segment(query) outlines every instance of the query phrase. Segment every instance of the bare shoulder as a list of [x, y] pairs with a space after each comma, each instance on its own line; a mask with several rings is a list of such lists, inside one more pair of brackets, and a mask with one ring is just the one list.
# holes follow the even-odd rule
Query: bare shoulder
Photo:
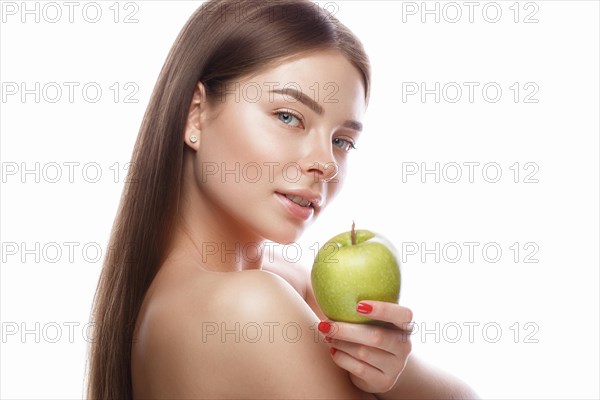
[[283, 257], [278, 255], [276, 255], [271, 261], [264, 264], [263, 269], [267, 270], [276, 274], [284, 279], [292, 286], [293, 286], [316, 315], [321, 319], [325, 319], [327, 318], [320, 308], [315, 298], [311, 282], [310, 274], [311, 272], [310, 268], [299, 263], [290, 262]]
[[263, 270], [271, 272], [279, 276], [285, 280], [304, 298], [306, 298], [307, 292], [309, 285], [310, 268], [297, 262], [293, 262], [286, 259], [277, 253], [275, 253], [272, 258], [263, 260]]
[[345, 372], [331, 361], [326, 343], [321, 339], [316, 329], [318, 319], [299, 294], [282, 278], [266, 271], [245, 271], [234, 273], [198, 273], [180, 277], [181, 281], [168, 282], [147, 305], [139, 323], [137, 338], [132, 355], [132, 368], [135, 396], [139, 398], [287, 398], [358, 398], [364, 395], [352, 385]]

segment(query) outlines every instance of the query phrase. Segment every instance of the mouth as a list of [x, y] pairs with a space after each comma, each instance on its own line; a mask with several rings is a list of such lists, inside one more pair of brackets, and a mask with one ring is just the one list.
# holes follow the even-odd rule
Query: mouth
[[321, 201], [321, 197], [310, 192], [306, 191], [297, 191], [294, 193], [288, 193], [276, 192], [276, 194], [286, 210], [294, 217], [301, 220], [307, 220], [311, 218], [319, 208]]
[[297, 204], [303, 207], [311, 207], [313, 203], [299, 196], [297, 196], [286, 194], [285, 197]]
[[286, 198], [292, 202], [302, 207], [311, 207], [317, 209], [321, 208], [322, 202], [322, 198], [320, 194], [306, 189], [291, 189], [284, 192], [276, 192], [277, 194]]

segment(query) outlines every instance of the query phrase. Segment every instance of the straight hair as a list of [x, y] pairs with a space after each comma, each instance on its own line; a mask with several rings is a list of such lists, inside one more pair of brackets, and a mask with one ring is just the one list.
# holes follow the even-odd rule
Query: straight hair
[[125, 183], [109, 241], [109, 249], [103, 263], [91, 313], [94, 330], [89, 356], [87, 380], [87, 397], [94, 399], [131, 399], [133, 395], [131, 373], [131, 354], [135, 322], [146, 292], [167, 254], [174, 226], [182, 183], [184, 147], [183, 135], [194, 90], [198, 82], [204, 83], [208, 102], [215, 101], [227, 84], [246, 75], [254, 73], [288, 57], [321, 50], [338, 50], [363, 74], [366, 102], [369, 98], [370, 72], [369, 61], [360, 41], [330, 13], [309, 1], [299, 0], [214, 0], [201, 5], [189, 19], [176, 39], [161, 70], [142, 121], [131, 159], [131, 173]]

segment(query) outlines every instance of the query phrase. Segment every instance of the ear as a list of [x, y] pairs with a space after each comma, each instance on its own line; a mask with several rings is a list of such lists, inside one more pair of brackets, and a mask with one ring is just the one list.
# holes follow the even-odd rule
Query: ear
[[198, 82], [195, 89], [191, 103], [189, 108], [187, 120], [183, 138], [184, 142], [187, 146], [195, 151], [199, 150], [201, 139], [201, 131], [203, 118], [202, 118], [206, 108], [206, 96], [205, 89], [202, 83]]

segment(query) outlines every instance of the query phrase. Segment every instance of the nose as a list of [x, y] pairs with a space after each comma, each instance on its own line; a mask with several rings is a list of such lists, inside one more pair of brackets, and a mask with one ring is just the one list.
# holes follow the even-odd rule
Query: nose
[[320, 137], [312, 141], [310, 150], [309, 151], [303, 162], [304, 166], [304, 170], [308, 173], [313, 175], [314, 181], [319, 182], [328, 182], [334, 179], [339, 174], [339, 166], [334, 157], [332, 143], [328, 135], [317, 135]]
[[309, 172], [313, 174], [315, 181], [319, 181], [328, 182], [332, 181], [338, 175], [339, 169], [338, 164], [334, 161], [324, 163], [318, 162], [314, 162], [309, 171]]

